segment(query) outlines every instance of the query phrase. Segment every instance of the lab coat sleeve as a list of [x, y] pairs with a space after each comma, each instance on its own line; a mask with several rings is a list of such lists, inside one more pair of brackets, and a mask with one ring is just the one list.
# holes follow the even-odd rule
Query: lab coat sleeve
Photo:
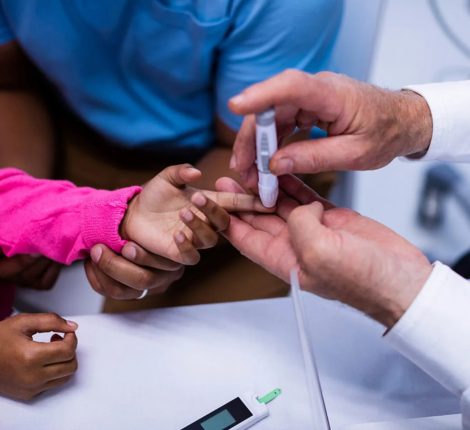
[[409, 359], [461, 399], [461, 403], [463, 426], [465, 430], [470, 429], [470, 283], [466, 280], [438, 261], [434, 266], [432, 273], [425, 285], [411, 306], [397, 323], [384, 337], [387, 343]]
[[[433, 122], [433, 134], [429, 150], [423, 157], [418, 159], [418, 161], [425, 161], [438, 160], [448, 162], [459, 162], [466, 163], [470, 162], [470, 80], [466, 81], [452, 82], [409, 86], [404, 89], [412, 90], [425, 98], [430, 108]], [[406, 160], [415, 161], [415, 159], [406, 158]]]

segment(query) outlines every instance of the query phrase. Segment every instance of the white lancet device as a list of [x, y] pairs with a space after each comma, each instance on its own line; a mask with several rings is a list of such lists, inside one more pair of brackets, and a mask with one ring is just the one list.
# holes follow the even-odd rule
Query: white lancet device
[[269, 171], [269, 163], [272, 156], [277, 150], [278, 145], [275, 118], [275, 112], [274, 108], [269, 108], [268, 110], [256, 115], [256, 137], [257, 159], [257, 164], [259, 176], [259, 190], [260, 198], [264, 206], [268, 208], [275, 206], [278, 196], [279, 189], [278, 184], [278, 178]]
[[246, 430], [269, 415], [268, 407], [265, 405], [281, 394], [281, 390], [277, 389], [260, 399], [257, 397], [254, 391], [247, 392], [224, 405], [210, 413], [181, 430]]

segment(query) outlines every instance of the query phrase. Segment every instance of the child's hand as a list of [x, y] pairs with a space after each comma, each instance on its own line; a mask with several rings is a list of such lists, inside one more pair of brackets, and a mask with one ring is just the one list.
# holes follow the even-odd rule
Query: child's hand
[[217, 231], [223, 231], [229, 226], [230, 217], [227, 211], [248, 211], [273, 212], [276, 208], [266, 209], [258, 198], [244, 194], [239, 194], [224, 192], [201, 191], [186, 185], [199, 179], [202, 173], [188, 164], [168, 167], [156, 177], [145, 185], [141, 193], [132, 199], [120, 227], [121, 236], [125, 239], [134, 241], [150, 252], [163, 256], [177, 262], [190, 265], [198, 262], [200, 257], [197, 249], [209, 248], [215, 246], [218, 240]]
[[[65, 320], [55, 314], [21, 314], [0, 322], [0, 393], [22, 400], [29, 400], [44, 391], [58, 386], [68, 381], [72, 374], [76, 372], [78, 366], [75, 354], [77, 346], [77, 338], [74, 332], [79, 327], [76, 323]], [[32, 336], [37, 333], [51, 331], [65, 333], [64, 338], [56, 334], [52, 336], [50, 343], [41, 343], [33, 341]]]

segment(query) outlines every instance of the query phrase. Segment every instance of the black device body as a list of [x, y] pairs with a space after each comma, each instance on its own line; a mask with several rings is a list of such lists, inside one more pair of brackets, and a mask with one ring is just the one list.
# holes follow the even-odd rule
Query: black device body
[[253, 416], [252, 412], [249, 410], [240, 398], [235, 399], [207, 415], [197, 421], [182, 429], [183, 430], [205, 430], [203, 424], [206, 423], [216, 416], [225, 412], [226, 411], [232, 416], [235, 422], [225, 427], [220, 428], [220, 430], [229, 430], [233, 428], [241, 423], [247, 419]]

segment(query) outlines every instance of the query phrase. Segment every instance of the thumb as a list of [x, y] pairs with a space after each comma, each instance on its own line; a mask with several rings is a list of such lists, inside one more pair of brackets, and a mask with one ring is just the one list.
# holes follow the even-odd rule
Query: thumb
[[326, 227], [322, 224], [322, 220], [324, 212], [323, 205], [319, 202], [314, 202], [309, 205], [300, 206], [293, 210], [289, 216], [288, 223], [289, 233], [294, 250], [300, 261], [310, 260], [309, 256], [311, 256], [312, 261], [316, 261], [316, 254], [322, 254], [322, 244], [326, 242], [325, 235], [328, 231]]
[[25, 335], [31, 336], [37, 333], [45, 333], [53, 331], [63, 333], [70, 333], [76, 331], [78, 328], [78, 324], [64, 319], [58, 315], [53, 313], [44, 313], [42, 314], [26, 314], [22, 315], [21, 322], [23, 326], [22, 331]]
[[302, 141], [294, 143], [282, 148], [275, 153], [271, 159], [269, 167], [272, 172], [277, 175], [282, 175], [292, 173], [314, 173], [337, 170], [357, 170], [357, 165], [360, 146], [353, 142], [354, 136], [335, 136], [312, 140]]
[[184, 164], [182, 165], [171, 166], [163, 170], [158, 176], [160, 178], [164, 180], [173, 186], [179, 188], [189, 183], [197, 181], [202, 175], [200, 171], [189, 164]]

